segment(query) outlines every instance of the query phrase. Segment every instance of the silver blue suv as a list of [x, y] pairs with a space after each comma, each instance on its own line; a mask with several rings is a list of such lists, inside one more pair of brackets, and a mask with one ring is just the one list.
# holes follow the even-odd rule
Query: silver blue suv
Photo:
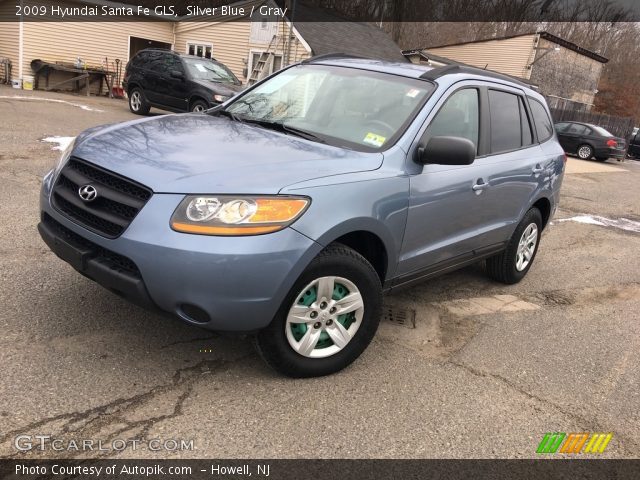
[[383, 294], [485, 259], [489, 276], [508, 285], [520, 281], [532, 266], [543, 230], [557, 207], [566, 157], [556, 138], [544, 97], [513, 78], [461, 66], [434, 68], [336, 56], [316, 58], [285, 68], [207, 113], [168, 115], [90, 129], [78, 136], [43, 182], [39, 233], [50, 248], [82, 274], [131, 301], [211, 330], [253, 332], [259, 352], [269, 365], [286, 375], [301, 377], [331, 374], [352, 363], [370, 343], [379, 323]]

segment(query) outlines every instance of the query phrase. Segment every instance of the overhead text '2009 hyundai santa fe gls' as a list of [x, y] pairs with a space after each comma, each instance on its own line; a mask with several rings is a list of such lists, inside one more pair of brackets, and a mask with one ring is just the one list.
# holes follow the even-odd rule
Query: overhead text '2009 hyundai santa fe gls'
[[129, 300], [212, 330], [254, 332], [258, 351], [271, 366], [289, 376], [317, 376], [339, 371], [356, 359], [370, 343], [379, 323], [383, 293], [485, 259], [489, 276], [506, 283], [519, 282], [532, 266], [543, 230], [557, 207], [565, 160], [542, 95], [508, 77], [461, 66], [434, 68], [336, 56], [315, 58], [284, 69], [205, 114], [175, 114], [90, 129], [78, 136], [43, 182], [39, 232], [51, 249], [79, 272]]

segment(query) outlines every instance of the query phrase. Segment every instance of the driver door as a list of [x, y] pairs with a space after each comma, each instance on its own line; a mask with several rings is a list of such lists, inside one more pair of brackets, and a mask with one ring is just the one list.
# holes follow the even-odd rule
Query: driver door
[[[424, 276], [457, 263], [465, 262], [482, 241], [484, 221], [483, 208], [487, 172], [475, 161], [472, 165], [443, 165], [427, 164], [417, 173], [410, 176], [410, 192], [408, 216], [397, 274], [404, 277], [400, 283]], [[458, 84], [444, 95], [434, 109], [436, 115], [430, 115], [421, 134], [413, 147], [407, 162], [412, 162], [419, 144], [423, 144], [434, 136], [451, 136], [467, 138], [478, 147], [482, 138], [481, 129], [482, 94], [478, 86], [465, 82], [462, 87]]]

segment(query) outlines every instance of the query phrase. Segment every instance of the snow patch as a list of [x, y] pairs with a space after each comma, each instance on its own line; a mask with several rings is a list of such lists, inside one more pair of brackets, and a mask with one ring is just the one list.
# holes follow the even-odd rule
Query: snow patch
[[58, 145], [52, 146], [52, 150], [57, 150], [62, 151], [66, 149], [76, 137], [67, 137], [54, 136], [48, 137], [41, 139], [42, 142], [54, 143]]
[[640, 222], [631, 220], [625, 218], [611, 219], [605, 217], [593, 215], [587, 215], [585, 214], [563, 219], [556, 220], [557, 223], [571, 221], [579, 223], [616, 228], [637, 233], [640, 233]]
[[58, 103], [65, 104], [88, 111], [99, 112], [104, 112], [104, 110], [93, 108], [83, 104], [77, 103], [72, 102], [64, 100], [42, 97], [38, 97], [14, 95], [0, 95], [0, 99], [28, 100], [35, 101], [42, 101], [54, 103]]

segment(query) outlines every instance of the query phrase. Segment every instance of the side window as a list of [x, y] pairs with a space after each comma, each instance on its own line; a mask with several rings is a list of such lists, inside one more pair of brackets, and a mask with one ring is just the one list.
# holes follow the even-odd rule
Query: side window
[[555, 125], [555, 128], [557, 132], [565, 132], [569, 126], [569, 124], [567, 123], [559, 123]]
[[184, 72], [184, 68], [181, 61], [177, 56], [173, 55], [165, 55], [164, 61], [165, 65], [165, 70], [167, 73], [173, 70], [178, 70], [176, 71]]
[[578, 124], [571, 124], [567, 132], [568, 133], [579, 135], [584, 135], [587, 133], [587, 129], [585, 126]]
[[478, 90], [474, 88], [468, 88], [457, 91], [450, 96], [431, 122], [425, 133], [424, 138], [430, 138], [436, 136], [452, 136], [466, 138], [472, 141], [477, 149], [478, 143], [479, 121], [479, 107]]
[[539, 141], [542, 142], [548, 140], [553, 134], [553, 126], [546, 109], [540, 102], [530, 97], [529, 98], [529, 103], [531, 107], [533, 118]]
[[146, 63], [145, 68], [157, 72], [161, 73], [165, 70], [164, 59], [164, 54], [160, 52], [150, 52], [148, 61]]
[[491, 152], [496, 153], [513, 150], [520, 148], [522, 144], [521, 119], [519, 101], [519, 96], [514, 94], [493, 90], [489, 90], [490, 119], [491, 133]]
[[519, 97], [519, 104], [521, 124], [522, 138], [522, 146], [527, 146], [533, 144], [533, 138], [531, 126], [524, 103], [523, 97]]

